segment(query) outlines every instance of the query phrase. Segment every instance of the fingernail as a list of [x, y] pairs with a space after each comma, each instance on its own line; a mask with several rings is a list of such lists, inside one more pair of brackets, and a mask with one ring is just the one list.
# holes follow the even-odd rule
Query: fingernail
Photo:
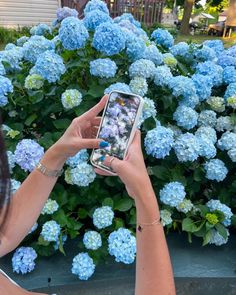
[[100, 149], [101, 148], [108, 147], [109, 145], [109, 143], [105, 141], [101, 141], [99, 144]]
[[101, 162], [102, 160], [102, 163], [105, 159], [105, 156], [104, 155], [99, 158]]

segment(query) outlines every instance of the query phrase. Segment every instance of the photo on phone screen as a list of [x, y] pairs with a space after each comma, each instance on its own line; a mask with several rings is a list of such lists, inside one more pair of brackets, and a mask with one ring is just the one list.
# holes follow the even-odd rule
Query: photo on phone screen
[[115, 91], [110, 93], [108, 101], [104, 113], [98, 133], [98, 137], [106, 141], [110, 144], [108, 147], [100, 149], [93, 150], [91, 158], [91, 162], [96, 166], [112, 171], [112, 170], [105, 166], [100, 159], [103, 156], [109, 155], [110, 156], [114, 156], [120, 159], [124, 159], [131, 137], [137, 124], [138, 119], [142, 109], [142, 98], [136, 95], [132, 94], [127, 94]]

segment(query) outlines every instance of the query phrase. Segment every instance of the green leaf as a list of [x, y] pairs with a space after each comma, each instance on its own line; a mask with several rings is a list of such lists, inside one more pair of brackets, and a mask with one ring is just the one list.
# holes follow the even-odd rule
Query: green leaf
[[121, 199], [117, 202], [116, 202], [114, 206], [114, 210], [117, 210], [123, 212], [130, 210], [133, 205], [133, 201], [129, 198], [125, 198], [127, 199]]
[[208, 231], [207, 231], [205, 235], [204, 234], [203, 242], [202, 246], [204, 246], [208, 244], [211, 239], [213, 234], [213, 230], [212, 229]]
[[236, 214], [233, 215], [231, 221], [232, 219], [232, 226], [236, 227]]
[[198, 168], [194, 170], [193, 177], [194, 181], [201, 182], [204, 178], [204, 173], [202, 169], [200, 168]]
[[26, 119], [25, 124], [25, 125], [30, 126], [35, 119], [37, 119], [38, 115], [37, 117], [37, 113], [36, 115], [35, 113], [31, 115]]
[[44, 94], [43, 90], [33, 91], [29, 90], [28, 92], [29, 96], [28, 98], [31, 103], [35, 104], [43, 100], [44, 96]]
[[38, 245], [47, 246], [51, 243], [50, 242], [45, 240], [44, 239], [41, 235], [38, 237]]
[[115, 230], [119, 229], [120, 227], [124, 227], [124, 221], [120, 218], [115, 218], [114, 222], [115, 220]]
[[169, 178], [169, 171], [166, 167], [162, 166], [161, 166], [157, 165], [159, 166], [148, 167], [148, 168], [151, 172], [151, 174], [155, 176], [159, 179], [164, 180], [168, 180]]
[[205, 205], [199, 204], [200, 205], [195, 205], [195, 207], [201, 211], [201, 216], [204, 217], [205, 217], [206, 214], [210, 212], [209, 208]]
[[219, 223], [215, 225], [215, 227], [221, 236], [225, 239], [227, 239], [228, 236], [226, 228], [221, 224]]
[[66, 254], [64, 250], [62, 239], [62, 235], [60, 235], [59, 238], [59, 251], [64, 254], [65, 257], [66, 255]]
[[214, 226], [214, 225], [210, 223], [207, 221], [206, 220], [206, 225], [205, 223], [206, 229], [207, 231], [215, 227]]
[[105, 198], [102, 203], [103, 206], [110, 206], [112, 209], [114, 205], [113, 199], [109, 198]]
[[88, 211], [87, 210], [83, 208], [79, 208], [78, 211], [78, 215], [80, 219], [83, 219], [87, 217], [88, 215]]
[[199, 231], [203, 226], [205, 222], [204, 220], [195, 221], [195, 222], [190, 218], [185, 218], [184, 220], [183, 218], [182, 226], [182, 230], [185, 231], [193, 233]]
[[56, 222], [58, 222], [63, 228], [66, 224], [67, 226], [67, 220], [68, 218], [65, 213], [63, 209], [60, 209], [54, 213], [53, 218]]
[[60, 129], [64, 130], [71, 124], [71, 120], [67, 119], [60, 119], [52, 121], [53, 124], [56, 128], [60, 130]]

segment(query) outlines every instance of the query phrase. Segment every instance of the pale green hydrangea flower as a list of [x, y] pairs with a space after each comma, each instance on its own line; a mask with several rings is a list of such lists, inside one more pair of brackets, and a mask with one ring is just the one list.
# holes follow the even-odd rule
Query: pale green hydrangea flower
[[186, 213], [192, 210], [193, 206], [192, 202], [189, 200], [185, 198], [180, 204], [179, 203], [177, 207], [176, 207], [178, 211], [185, 213]]
[[160, 214], [161, 220], [162, 225], [165, 226], [171, 224], [173, 220], [172, 220], [171, 216], [171, 212], [166, 209], [162, 209], [164, 210], [160, 210]]
[[76, 89], [70, 89], [68, 90], [67, 90], [62, 94], [61, 99], [62, 104], [65, 109], [71, 109], [78, 106], [82, 101], [82, 94]]
[[25, 87], [26, 89], [35, 90], [41, 89], [44, 83], [44, 79], [40, 75], [36, 74], [32, 74], [32, 75], [27, 76], [25, 80]]
[[221, 112], [225, 111], [225, 102], [224, 98], [215, 96], [212, 96], [207, 99], [207, 103], [210, 105], [211, 109], [217, 112]]
[[52, 214], [57, 211], [59, 207], [58, 203], [54, 200], [50, 199], [48, 199], [43, 208], [41, 212], [42, 215], [48, 214]]
[[232, 97], [227, 98], [227, 104], [233, 108], [235, 109], [236, 107], [236, 96], [232, 96]]

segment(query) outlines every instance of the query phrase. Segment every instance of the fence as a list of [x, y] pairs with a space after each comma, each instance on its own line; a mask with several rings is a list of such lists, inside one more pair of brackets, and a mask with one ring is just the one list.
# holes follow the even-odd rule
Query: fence
[[[160, 23], [162, 18], [162, 13], [165, 0], [108, 0], [104, 2], [106, 2], [108, 6], [111, 16], [114, 17], [121, 15], [123, 13], [132, 13], [136, 19], [148, 25], [152, 25], [155, 23]], [[88, 1], [89, 0], [62, 0], [62, 6], [67, 6], [71, 8], [77, 9], [79, 13], [79, 17], [83, 17], [83, 10]]]

